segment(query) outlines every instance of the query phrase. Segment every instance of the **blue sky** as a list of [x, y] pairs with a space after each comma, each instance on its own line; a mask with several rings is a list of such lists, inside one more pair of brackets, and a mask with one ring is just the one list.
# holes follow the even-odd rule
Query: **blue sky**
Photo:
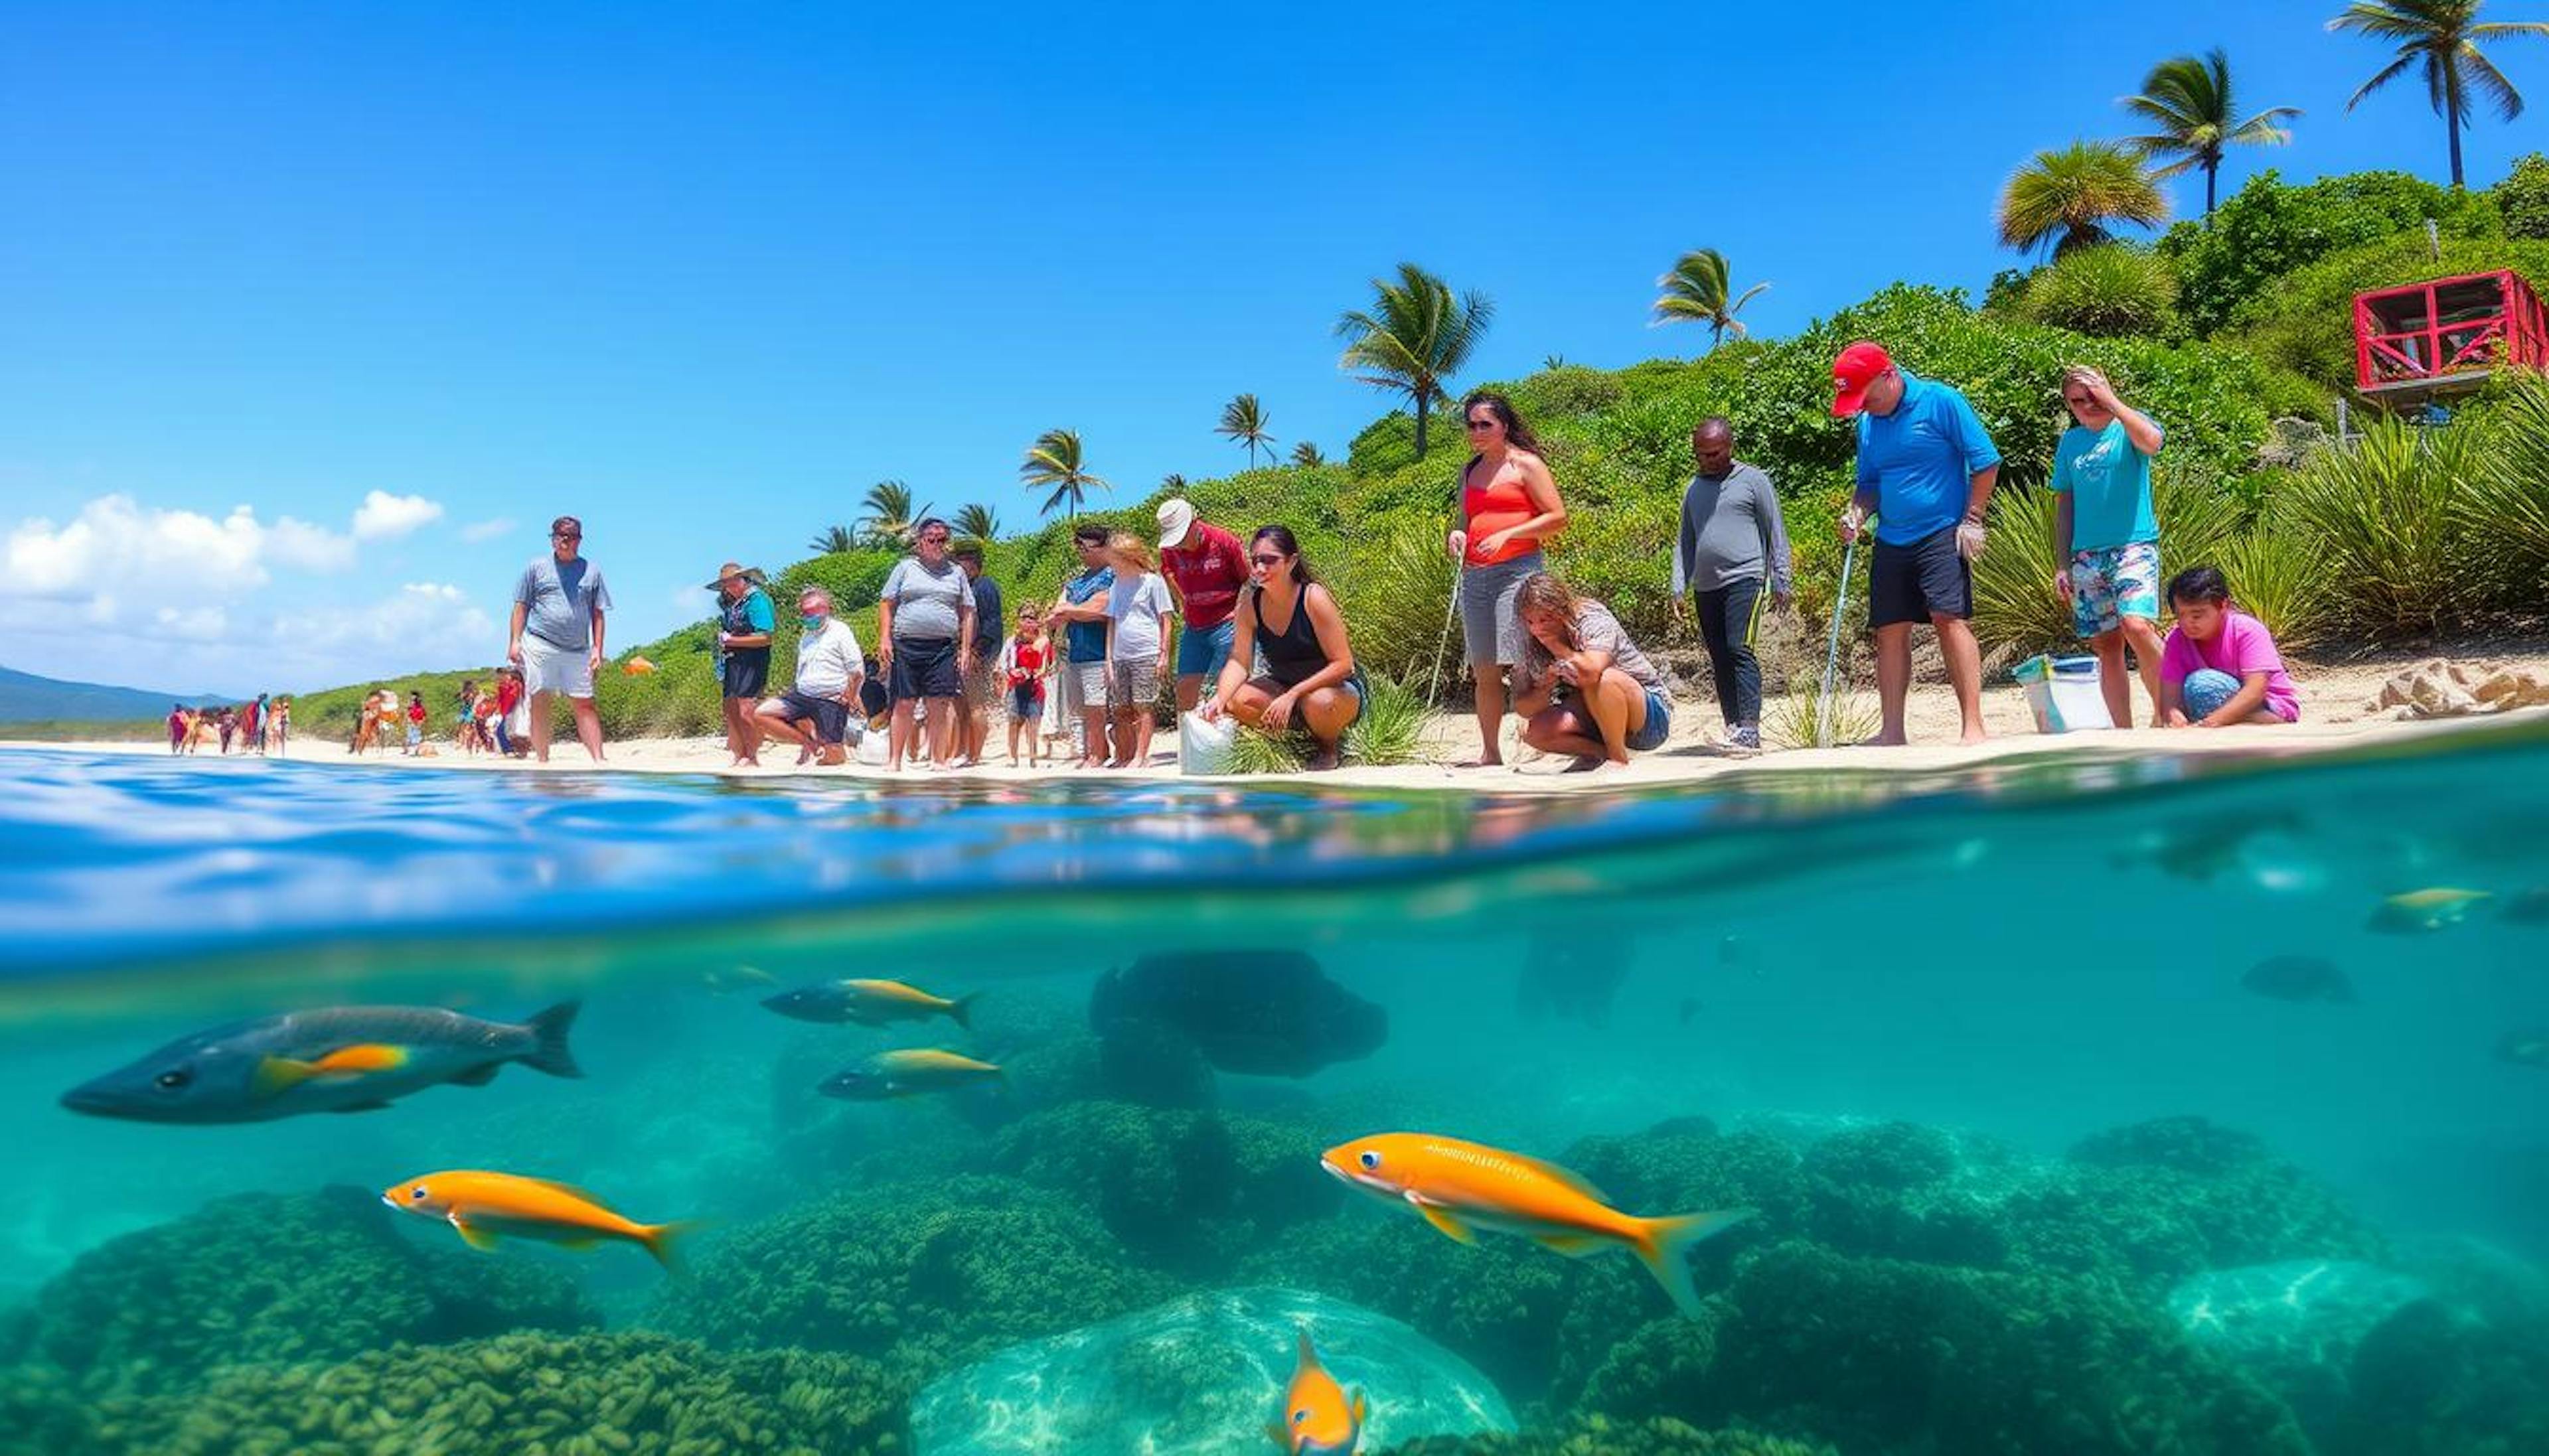
[[[1519, 376], [1553, 353], [1602, 366], [1703, 347], [1699, 332], [1646, 327], [1652, 279], [1683, 249], [1711, 244], [1771, 289], [1746, 317], [1784, 332], [1898, 277], [1979, 287], [2011, 262], [1990, 229], [1999, 185], [2032, 150], [2127, 129], [2114, 103], [2164, 55], [2227, 46], [2248, 107], [2304, 106], [2293, 147], [2235, 157], [2224, 190], [2269, 163], [2293, 178], [2378, 166], [2443, 174], [2443, 132], [2412, 81], [2345, 113], [2382, 52], [2321, 29], [2336, 2], [1815, 6], [1111, 7], [16, 5], [0, 70], [0, 527], [9, 530], [0, 663], [29, 671], [186, 690], [249, 691], [494, 659], [510, 586], [553, 513], [577, 511], [617, 595], [616, 642], [634, 644], [700, 614], [719, 560], [786, 564], [878, 479], [902, 478], [939, 506], [987, 500], [1012, 529], [1035, 519], [1015, 463], [1038, 431], [1074, 426], [1121, 498], [1241, 463], [1211, 426], [1231, 395], [1258, 392], [1278, 437], [1337, 452], [1387, 401], [1339, 373], [1331, 324], [1401, 258], [1495, 297], [1499, 317], [1471, 377]], [[2467, 139], [2472, 182], [2492, 183], [2539, 128], [2486, 119]], [[2498, 54], [2514, 81], [2549, 106], [2549, 45], [2508, 44]], [[2538, 18], [2549, 7], [2497, 0], [2496, 19]]]

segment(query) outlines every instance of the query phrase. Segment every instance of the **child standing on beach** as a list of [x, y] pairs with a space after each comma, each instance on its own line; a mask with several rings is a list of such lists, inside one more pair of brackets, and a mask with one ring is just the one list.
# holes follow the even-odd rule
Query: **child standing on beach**
[[1149, 760], [1160, 682], [1168, 676], [1170, 644], [1165, 619], [1175, 608], [1164, 579], [1156, 572], [1148, 544], [1131, 532], [1117, 531], [1107, 540], [1107, 554], [1114, 576], [1107, 604], [1107, 696], [1113, 715], [1114, 756], [1108, 767], [1146, 766]]
[[1003, 646], [998, 666], [1007, 694], [1009, 763], [1012, 768], [1019, 766], [1019, 744], [1022, 732], [1027, 744], [1029, 765], [1040, 767], [1043, 761], [1041, 719], [1046, 694], [1044, 682], [1050, 655], [1041, 634], [1041, 612], [1033, 603], [1019, 607], [1016, 632]]
[[407, 721], [406, 738], [406, 756], [416, 756], [422, 746], [424, 726], [426, 718], [426, 711], [420, 692], [412, 691], [406, 714]]
[[2162, 722], [2167, 726], [2209, 728], [2242, 723], [2287, 724], [2298, 721], [2301, 701], [2266, 625], [2236, 608], [2221, 571], [2201, 565], [2178, 574], [2169, 584], [2169, 601], [2177, 622], [2163, 646], [2160, 666]]

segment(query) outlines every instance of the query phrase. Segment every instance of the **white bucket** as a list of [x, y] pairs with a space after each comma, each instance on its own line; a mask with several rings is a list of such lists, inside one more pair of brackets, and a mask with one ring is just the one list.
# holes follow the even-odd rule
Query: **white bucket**
[[1228, 773], [1237, 726], [1236, 721], [1226, 716], [1216, 721], [1207, 721], [1194, 711], [1180, 715], [1179, 746], [1180, 772], [1184, 774], [1206, 775]]
[[2012, 672], [2026, 693], [2039, 732], [2052, 733], [2104, 730], [2115, 726], [2104, 695], [2099, 663], [2095, 657], [2080, 656], [2057, 659], [2040, 655], [2018, 665]]

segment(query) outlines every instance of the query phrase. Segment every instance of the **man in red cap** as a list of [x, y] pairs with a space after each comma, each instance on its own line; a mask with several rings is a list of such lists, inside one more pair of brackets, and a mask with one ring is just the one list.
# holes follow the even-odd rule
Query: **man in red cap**
[[1911, 673], [1911, 632], [1920, 621], [1930, 621], [1937, 634], [1962, 717], [1962, 743], [1977, 744], [1986, 737], [1980, 710], [1980, 653], [1969, 622], [1972, 608], [1971, 561], [1985, 546], [1984, 513], [2000, 468], [1999, 452], [1967, 400], [1956, 389], [1904, 372], [1874, 342], [1860, 341], [1846, 347], [1834, 364], [1836, 417], [1857, 416], [1856, 490], [1841, 522], [1842, 539], [1853, 542], [1872, 516], [1876, 537], [1869, 577], [1882, 725], [1877, 744], [1907, 743], [1905, 711]]

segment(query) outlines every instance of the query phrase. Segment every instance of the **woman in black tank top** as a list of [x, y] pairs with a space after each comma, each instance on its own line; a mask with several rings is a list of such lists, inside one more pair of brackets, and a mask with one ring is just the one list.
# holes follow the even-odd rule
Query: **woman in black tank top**
[[[1235, 613], [1237, 649], [1226, 662], [1213, 695], [1197, 710], [1208, 722], [1228, 714], [1271, 733], [1296, 725], [1308, 730], [1319, 745], [1310, 767], [1318, 771], [1337, 767], [1342, 735], [1362, 713], [1364, 680], [1355, 665], [1343, 618], [1332, 595], [1300, 558], [1298, 543], [1287, 528], [1272, 524], [1258, 530], [1250, 546], [1251, 586], [1241, 592]], [[1251, 679], [1249, 664], [1262, 657], [1265, 674]]]

